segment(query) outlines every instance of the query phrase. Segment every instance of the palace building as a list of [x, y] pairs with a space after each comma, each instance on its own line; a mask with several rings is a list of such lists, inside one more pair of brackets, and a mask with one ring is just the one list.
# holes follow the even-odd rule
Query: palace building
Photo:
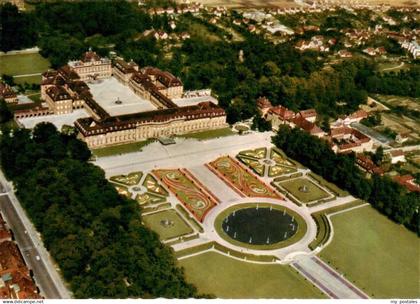
[[76, 109], [84, 108], [91, 117], [79, 119], [74, 123], [79, 132], [79, 137], [87, 143], [90, 148], [95, 148], [134, 142], [148, 139], [208, 130], [226, 127], [226, 112], [217, 105], [217, 100], [209, 95], [191, 98], [184, 95], [183, 84], [180, 79], [168, 72], [152, 67], [140, 68], [134, 61], [127, 62], [120, 58], [111, 61], [101, 58], [90, 50], [84, 55], [82, 60], [73, 62], [57, 70], [51, 70], [43, 73], [41, 87], [41, 99], [45, 101], [51, 114], [70, 114]]
[[112, 68], [111, 61], [107, 58], [102, 58], [94, 52], [90, 50], [90, 51], [85, 53], [81, 60], [71, 61], [67, 64], [72, 68], [73, 71], [77, 73], [82, 81], [93, 79], [103, 79], [111, 77], [112, 73]]
[[0, 81], [0, 99], [4, 99], [5, 102], [11, 104], [17, 103], [18, 101], [17, 95], [9, 85]]

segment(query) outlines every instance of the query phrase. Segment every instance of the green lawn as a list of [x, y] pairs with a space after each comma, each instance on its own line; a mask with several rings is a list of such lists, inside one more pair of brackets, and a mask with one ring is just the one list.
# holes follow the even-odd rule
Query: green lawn
[[119, 145], [102, 148], [94, 149], [93, 148], [92, 153], [97, 157], [104, 157], [122, 154], [130, 153], [134, 152], [138, 152], [145, 146], [152, 142], [151, 140], [147, 140], [145, 141], [138, 142], [132, 143]]
[[[183, 219], [179, 216], [175, 210], [168, 210], [144, 216], [143, 215], [142, 219], [148, 227], [157, 232], [162, 240], [164, 240], [188, 234], [193, 232], [192, 228], [187, 225]], [[172, 222], [171, 226], [166, 226], [162, 225], [161, 221], [165, 221], [163, 220], [168, 220]]]
[[189, 22], [188, 26], [188, 30], [192, 37], [196, 37], [200, 38], [205, 39], [212, 42], [216, 41], [220, 41], [221, 39], [218, 35], [211, 32], [204, 25], [194, 22]]
[[367, 206], [333, 216], [332, 220], [334, 231], [334, 238], [331, 244], [320, 253], [321, 258], [335, 267], [351, 281], [375, 298], [420, 298], [419, 280], [420, 276], [420, 242], [417, 236], [402, 226], [396, 224], [372, 208]]
[[298, 274], [289, 266], [277, 265], [273, 264], [269, 265], [254, 264], [235, 260], [215, 252], [209, 252], [198, 255], [178, 261], [184, 267], [187, 280], [196, 285], [200, 292], [212, 294], [219, 298], [326, 298], [323, 294], [309, 283], [302, 276]]
[[41, 102], [41, 94], [39, 93], [35, 93], [37, 94], [32, 94], [27, 96], [32, 100], [37, 103]]
[[220, 129], [212, 130], [202, 132], [185, 134], [179, 136], [179, 137], [188, 138], [192, 138], [200, 140], [205, 140], [220, 137], [228, 136], [236, 134], [229, 128], [224, 128]]
[[36, 75], [32, 76], [16, 77], [14, 77], [14, 82], [17, 84], [22, 84], [26, 83], [31, 84], [40, 84], [41, 82], [42, 76], [40, 75]]
[[[49, 61], [37, 53], [31, 53], [29, 54], [22, 54], [4, 55], [0, 55], [0, 68], [1, 74], [5, 74], [14, 76], [17, 75], [28, 74], [41, 73], [47, 70], [50, 65]], [[18, 78], [15, 80], [20, 81], [20, 79]]]
[[[306, 203], [318, 200], [329, 197], [330, 195], [315, 184], [309, 180], [305, 178], [299, 178], [282, 182], [278, 184], [289, 192], [299, 200], [304, 203]], [[303, 186], [307, 186], [308, 192], [304, 192], [300, 191]]]

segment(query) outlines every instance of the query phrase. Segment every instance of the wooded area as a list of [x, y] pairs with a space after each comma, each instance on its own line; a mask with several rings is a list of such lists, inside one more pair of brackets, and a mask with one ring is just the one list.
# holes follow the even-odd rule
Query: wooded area
[[[364, 103], [369, 92], [419, 97], [419, 67], [414, 67], [408, 72], [380, 74], [374, 62], [369, 60], [352, 59], [340, 64], [324, 67], [326, 56], [312, 51], [300, 52], [294, 48], [293, 42], [274, 45], [259, 35], [253, 34], [238, 26], [231, 25], [244, 39], [240, 41], [233, 41], [223, 38], [229, 34], [218, 27], [190, 14], [183, 14], [177, 21], [177, 29], [171, 29], [168, 24], [169, 18], [166, 14], [151, 17], [145, 8], [123, 1], [63, 2], [38, 4], [33, 11], [19, 12], [12, 6], [7, 4], [0, 7], [2, 17], [2, 50], [17, 49], [37, 45], [41, 48], [41, 54], [49, 59], [54, 67], [59, 67], [71, 59], [78, 59], [90, 46], [101, 55], [107, 55], [111, 49], [128, 60], [132, 59], [142, 66], [156, 66], [164, 70], [168, 70], [182, 79], [186, 89], [200, 89], [210, 87], [219, 98], [221, 106], [226, 109], [230, 123], [249, 118], [257, 113], [255, 101], [260, 96], [267, 96], [274, 105], [281, 104], [293, 110], [315, 108], [323, 120], [354, 112], [360, 103]], [[165, 50], [165, 42], [157, 41], [152, 37], [143, 37], [143, 32], [148, 29], [160, 29], [170, 33], [188, 31], [191, 24], [198, 24], [221, 38], [214, 41], [201, 37], [192, 37], [179, 45], [170, 47], [169, 57]], [[11, 30], [17, 28], [23, 32], [18, 36]], [[160, 5], [167, 6], [172, 4], [166, 1], [158, 1]], [[239, 59], [239, 51], [243, 51], [243, 61]], [[336, 25], [337, 21], [330, 18], [328, 22]]]
[[37, 125], [32, 132], [26, 129], [16, 129], [12, 133], [5, 129], [0, 139], [0, 155], [2, 167], [5, 173], [15, 184], [18, 198], [28, 213], [37, 229], [41, 233], [44, 244], [59, 266], [65, 279], [69, 283], [76, 298], [154, 298], [158, 297], [175, 298], [198, 297], [195, 287], [185, 282], [183, 271], [177, 266], [171, 250], [160, 242], [157, 234], [145, 227], [141, 222], [140, 216], [141, 212], [137, 202], [118, 195], [115, 189], [106, 179], [103, 170], [87, 161], [91, 154], [85, 143], [71, 136], [59, 133], [53, 125], [48, 123], [42, 123]]

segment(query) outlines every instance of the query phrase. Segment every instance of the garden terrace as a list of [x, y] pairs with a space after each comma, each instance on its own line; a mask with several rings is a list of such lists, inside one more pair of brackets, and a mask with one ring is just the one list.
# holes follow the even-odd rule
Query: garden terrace
[[142, 219], [148, 227], [158, 233], [161, 240], [168, 240], [176, 237], [180, 237], [189, 234], [193, 232], [192, 228], [183, 220], [175, 210], [171, 209], [170, 210], [160, 211], [155, 213], [142, 216]]
[[126, 175], [124, 175], [114, 176], [110, 178], [110, 181], [122, 184], [126, 186], [133, 186], [138, 184], [139, 183], [142, 176], [143, 175], [142, 172], [133, 172]]
[[274, 177], [282, 175], [296, 172], [296, 165], [290, 161], [278, 151], [275, 149], [271, 149], [269, 157], [267, 157], [267, 148], [257, 148], [259, 149], [242, 151], [236, 157], [244, 164], [253, 170], [257, 174], [260, 176], [264, 176], [268, 171], [268, 177]]
[[207, 192], [195, 181], [189, 177], [183, 172], [180, 170], [153, 170], [152, 172], [154, 176], [156, 176], [158, 180], [162, 181], [166, 186], [182, 203], [195, 217], [198, 221], [202, 222], [207, 212], [217, 204], [215, 199], [211, 193]]
[[109, 179], [119, 194], [125, 196], [129, 198], [134, 198], [142, 207], [146, 207], [155, 206], [166, 201], [167, 196], [169, 195], [167, 191], [160, 185], [152, 175], [148, 174], [144, 176], [142, 172], [133, 172], [126, 175], [122, 175], [114, 176], [110, 177]]
[[297, 178], [279, 182], [275, 182], [275, 185], [283, 188], [301, 202], [305, 204], [309, 204], [323, 199], [331, 198], [332, 195], [325, 191], [313, 182], [307, 178], [303, 177], [301, 178]]
[[281, 198], [274, 190], [256, 177], [248, 170], [244, 168], [236, 161], [228, 156], [224, 156], [219, 158], [214, 161], [207, 164], [207, 167], [217, 175], [230, 187], [243, 196], [254, 197], [258, 197]]

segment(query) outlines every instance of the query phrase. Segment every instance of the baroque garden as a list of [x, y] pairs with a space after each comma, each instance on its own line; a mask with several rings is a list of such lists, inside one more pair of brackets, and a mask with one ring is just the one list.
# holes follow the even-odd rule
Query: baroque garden
[[[364, 202], [355, 198], [312, 172], [297, 162], [287, 157], [282, 151], [266, 141], [264, 146], [254, 146], [248, 149], [235, 150], [215, 156], [206, 154], [186, 164], [180, 162], [178, 167], [164, 159], [153, 164], [126, 166], [113, 165], [108, 168], [102, 163], [110, 181], [121, 194], [136, 200], [142, 208], [142, 222], [157, 233], [162, 242], [171, 247], [181, 266], [185, 267], [187, 279], [191, 281], [203, 292], [208, 292], [220, 297], [299, 297], [303, 298], [342, 297], [341, 290], [333, 290], [321, 280], [311, 277], [311, 263], [328, 271], [340, 272], [341, 267], [348, 268], [351, 261], [337, 260], [338, 253], [349, 244], [343, 245], [343, 230], [355, 227], [343, 227], [344, 222], [338, 221], [356, 213], [377, 213]], [[391, 294], [387, 281], [378, 288], [359, 278], [347, 268], [341, 284], [355, 284], [347, 296], [351, 298], [365, 298]], [[250, 293], [245, 287], [252, 283], [245, 278], [249, 273], [257, 275], [261, 272], [267, 272], [267, 280], [263, 280], [264, 287], [256, 293]], [[288, 283], [281, 288], [271, 286], [270, 276], [287, 277], [279, 283]], [[409, 296], [414, 289], [408, 286], [406, 292]], [[220, 278], [213, 277], [212, 272], [220, 272]], [[338, 229], [339, 236], [334, 236], [333, 229]], [[211, 280], [221, 281], [216, 284], [210, 284]], [[363, 245], [370, 246], [363, 239]]]

